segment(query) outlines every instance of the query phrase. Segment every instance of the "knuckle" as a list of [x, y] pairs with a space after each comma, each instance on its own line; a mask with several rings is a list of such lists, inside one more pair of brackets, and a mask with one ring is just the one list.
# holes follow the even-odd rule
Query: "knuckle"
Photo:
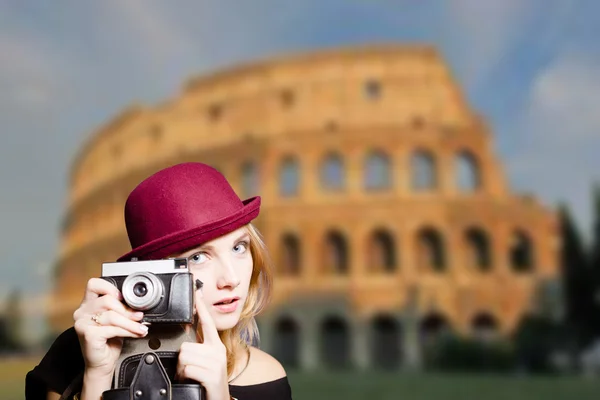
[[107, 298], [107, 300], [106, 300], [112, 309], [117, 310], [123, 310], [124, 308], [124, 304], [116, 298], [113, 294], [110, 294], [106, 296]]
[[74, 328], [76, 332], [81, 333], [83, 333], [83, 324], [82, 320], [76, 320], [74, 324]]
[[115, 307], [114, 298], [110, 295], [105, 295], [100, 298], [100, 302], [108, 309], [111, 309]]
[[183, 342], [181, 345], [181, 351], [186, 352], [190, 351], [191, 349], [191, 343], [187, 342]]
[[114, 318], [113, 311], [110, 310], [104, 313], [103, 312], [103, 317], [106, 322], [107, 325], [114, 325]]
[[93, 277], [94, 278], [91, 278], [87, 281], [86, 288], [89, 289], [95, 285], [97, 278]]

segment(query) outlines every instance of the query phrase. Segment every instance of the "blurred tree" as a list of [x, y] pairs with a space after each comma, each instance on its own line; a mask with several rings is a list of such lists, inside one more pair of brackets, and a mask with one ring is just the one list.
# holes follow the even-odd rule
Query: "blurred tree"
[[595, 287], [583, 244], [578, 230], [567, 207], [562, 205], [559, 210], [562, 244], [560, 262], [563, 278], [563, 291], [565, 298], [565, 322], [573, 339], [576, 350], [580, 350], [591, 341], [593, 334], [590, 324], [594, 317], [595, 310], [594, 305], [594, 295]]
[[553, 368], [551, 362], [551, 357], [554, 350], [562, 345], [561, 341], [559, 325], [545, 315], [528, 315], [522, 319], [515, 333], [514, 339], [515, 351], [519, 368], [534, 373], [543, 373], [552, 372]]
[[3, 353], [8, 352], [11, 350], [9, 334], [8, 333], [8, 325], [6, 322], [6, 318], [4, 315], [0, 315], [0, 353]]
[[591, 332], [596, 338], [600, 338], [600, 184], [596, 184], [594, 188], [593, 195], [594, 221], [592, 235], [592, 240], [590, 252], [589, 263], [590, 272], [591, 274], [590, 279], [593, 285], [593, 306], [594, 312], [590, 321], [590, 325]]
[[22, 297], [19, 289], [14, 289], [8, 297], [6, 304], [6, 309], [4, 313], [6, 325], [7, 346], [7, 350], [12, 351], [20, 351], [24, 348], [22, 327], [23, 323]]

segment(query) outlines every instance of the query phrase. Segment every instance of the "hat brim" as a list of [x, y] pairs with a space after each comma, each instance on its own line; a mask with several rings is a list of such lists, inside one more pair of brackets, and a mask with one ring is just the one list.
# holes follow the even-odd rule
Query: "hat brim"
[[254, 196], [243, 201], [243, 207], [235, 213], [224, 218], [210, 222], [201, 226], [176, 232], [164, 237], [154, 240], [136, 248], [119, 257], [116, 261], [129, 261], [135, 258], [139, 260], [153, 260], [162, 259], [198, 246], [202, 244], [231, 232], [249, 223], [259, 215], [261, 202], [260, 196]]

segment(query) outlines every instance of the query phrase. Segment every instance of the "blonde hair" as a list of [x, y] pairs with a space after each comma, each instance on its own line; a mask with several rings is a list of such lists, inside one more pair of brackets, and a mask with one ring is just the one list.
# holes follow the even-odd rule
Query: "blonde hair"
[[[239, 321], [234, 327], [228, 330], [219, 332], [220, 337], [227, 350], [227, 370], [228, 376], [231, 376], [235, 365], [236, 358], [240, 351], [246, 351], [252, 343], [258, 343], [260, 339], [258, 327], [255, 318], [269, 303], [271, 299], [273, 279], [273, 267], [271, 259], [266, 246], [260, 233], [252, 224], [248, 224], [244, 226], [250, 237], [249, 245], [253, 261], [253, 267], [249, 287], [248, 296], [241, 312]], [[201, 335], [201, 327], [198, 327], [198, 335]]]

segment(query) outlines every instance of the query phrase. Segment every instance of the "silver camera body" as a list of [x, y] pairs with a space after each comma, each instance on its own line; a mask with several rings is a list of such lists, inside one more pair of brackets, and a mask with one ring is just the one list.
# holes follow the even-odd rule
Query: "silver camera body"
[[103, 263], [101, 277], [116, 286], [122, 294], [124, 303], [134, 310], [144, 312], [143, 322], [154, 324], [189, 324], [193, 323], [194, 305], [193, 275], [189, 271], [186, 258], [175, 258], [175, 259], [159, 260], [117, 262]]

